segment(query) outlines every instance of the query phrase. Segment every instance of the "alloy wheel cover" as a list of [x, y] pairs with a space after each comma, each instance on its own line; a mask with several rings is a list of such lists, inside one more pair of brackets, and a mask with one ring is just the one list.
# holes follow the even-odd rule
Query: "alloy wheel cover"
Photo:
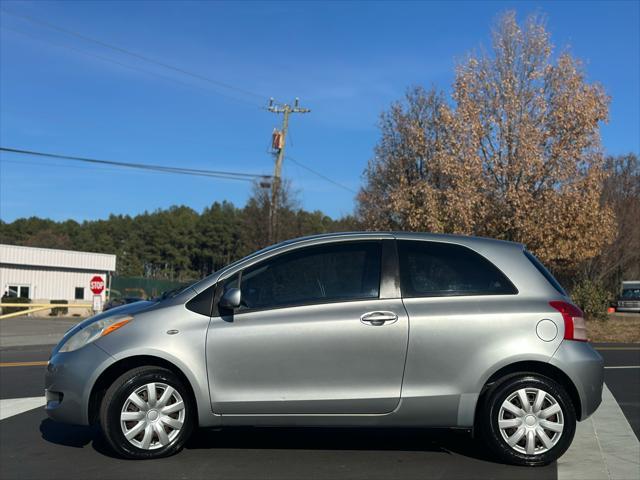
[[561, 437], [564, 429], [564, 414], [561, 406], [554, 397], [542, 389], [526, 387], [511, 393], [502, 403], [499, 409], [497, 423], [502, 438], [510, 448], [521, 454], [532, 455], [540, 455], [549, 451], [557, 444]]
[[165, 383], [157, 382], [152, 382], [137, 388], [128, 396], [123, 405], [120, 414], [120, 425], [123, 435], [131, 445], [144, 450], [153, 450], [163, 448], [171, 444], [178, 437], [184, 426], [186, 408], [183, 398], [175, 388]]

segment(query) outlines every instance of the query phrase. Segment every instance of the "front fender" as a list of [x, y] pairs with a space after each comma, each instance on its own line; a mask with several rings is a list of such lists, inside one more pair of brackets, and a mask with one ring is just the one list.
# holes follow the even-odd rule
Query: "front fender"
[[206, 336], [210, 318], [188, 310], [182, 305], [175, 305], [141, 315], [122, 328], [97, 341], [98, 346], [118, 361], [140, 356], [149, 356], [158, 358], [175, 366], [188, 380], [193, 391], [201, 426], [214, 426], [219, 424], [220, 417], [212, 413], [210, 401], [206, 361]]
[[[114, 356], [115, 362], [141, 356], [157, 358], [169, 363], [177, 369], [185, 376], [193, 391], [197, 409], [199, 422], [200, 426], [216, 426], [221, 424], [221, 417], [213, 413], [211, 409], [209, 395], [209, 388], [207, 379], [206, 370], [203, 372], [198, 368], [194, 369], [190, 367], [193, 362], [177, 356], [173, 353], [151, 347], [138, 348], [122, 351]], [[203, 357], [198, 363], [204, 364], [205, 361]]]

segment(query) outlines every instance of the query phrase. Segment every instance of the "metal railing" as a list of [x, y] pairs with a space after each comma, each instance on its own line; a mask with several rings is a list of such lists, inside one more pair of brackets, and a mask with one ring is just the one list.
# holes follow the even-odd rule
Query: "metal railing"
[[57, 308], [76, 308], [93, 309], [93, 304], [64, 304], [56, 303], [58, 304], [46, 303], [35, 304], [15, 303], [1, 303], [0, 308], [9, 307], [17, 307], [25, 309], [19, 311], [0, 315], [0, 320], [11, 318], [24, 315], [35, 312]]

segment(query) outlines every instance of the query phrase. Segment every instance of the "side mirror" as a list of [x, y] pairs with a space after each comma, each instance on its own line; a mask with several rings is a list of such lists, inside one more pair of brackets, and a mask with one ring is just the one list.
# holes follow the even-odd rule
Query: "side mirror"
[[230, 288], [221, 297], [219, 302], [219, 306], [225, 309], [233, 310], [239, 307], [241, 302], [241, 293], [240, 289], [236, 288]]

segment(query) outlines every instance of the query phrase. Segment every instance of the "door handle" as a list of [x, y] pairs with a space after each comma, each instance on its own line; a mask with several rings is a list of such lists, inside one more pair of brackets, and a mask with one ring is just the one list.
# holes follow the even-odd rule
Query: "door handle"
[[363, 314], [360, 318], [361, 322], [369, 325], [376, 326], [381, 326], [387, 323], [389, 324], [394, 323], [398, 320], [397, 314], [387, 311], [376, 311]]

